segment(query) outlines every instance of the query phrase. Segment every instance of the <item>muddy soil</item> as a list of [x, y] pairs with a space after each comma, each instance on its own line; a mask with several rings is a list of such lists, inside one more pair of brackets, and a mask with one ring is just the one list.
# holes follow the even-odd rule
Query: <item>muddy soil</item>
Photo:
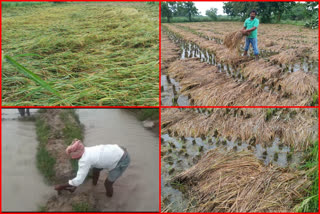
[[[19, 116], [17, 109], [3, 109], [2, 112], [2, 211], [8, 212], [9, 211], [35, 211], [39, 210], [39, 206], [43, 205], [54, 191], [50, 186], [44, 183], [43, 177], [36, 168], [36, 150], [38, 143], [36, 135], [34, 122], [18, 120]], [[31, 114], [34, 114], [35, 110], [31, 110]]]

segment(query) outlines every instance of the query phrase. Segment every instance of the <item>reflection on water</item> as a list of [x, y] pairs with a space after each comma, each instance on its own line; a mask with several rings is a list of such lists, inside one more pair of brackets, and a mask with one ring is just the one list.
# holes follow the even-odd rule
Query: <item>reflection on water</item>
[[[39, 205], [44, 204], [49, 197], [54, 192], [53, 188], [45, 184], [42, 176], [37, 170], [35, 161], [37, 144], [35, 126], [33, 122], [23, 121], [17, 120], [20, 116], [17, 109], [3, 109], [2, 112], [2, 211], [36, 211], [39, 209]], [[31, 115], [37, 110], [31, 108]]]

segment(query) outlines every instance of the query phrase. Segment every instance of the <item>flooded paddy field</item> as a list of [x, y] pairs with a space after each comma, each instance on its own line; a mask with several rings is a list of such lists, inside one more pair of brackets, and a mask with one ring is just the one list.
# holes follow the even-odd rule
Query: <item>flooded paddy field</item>
[[[2, 198], [2, 211], [104, 211], [123, 212], [127, 211], [146, 212], [157, 212], [159, 208], [159, 142], [157, 134], [149, 128], [145, 128], [142, 122], [138, 120], [135, 113], [120, 109], [79, 109], [74, 112], [69, 109], [42, 109], [40, 113], [37, 109], [30, 109], [31, 116], [21, 117], [17, 109], [3, 109], [2, 114]], [[117, 144], [126, 148], [131, 156], [131, 162], [129, 167], [115, 183], [113, 197], [106, 197], [104, 182], [108, 174], [107, 170], [102, 171], [96, 186], [92, 185], [91, 173], [89, 173], [86, 180], [72, 193], [63, 190], [59, 196], [54, 189], [55, 185], [72, 179], [75, 174], [70, 175], [71, 164], [65, 153], [65, 149], [71, 142], [65, 142], [64, 121], [68, 127], [68, 132], [74, 132], [67, 122], [72, 120], [62, 120], [64, 114], [71, 112], [83, 126], [83, 141], [86, 147], [104, 144]], [[49, 180], [42, 171], [37, 168], [40, 162], [37, 158], [39, 149], [39, 138], [36, 125], [34, 121], [38, 122], [39, 118], [46, 118], [55, 134], [51, 134], [45, 147], [55, 160], [54, 166], [47, 170], [54, 168], [54, 178]], [[81, 138], [81, 134], [77, 133], [77, 137]]]
[[[178, 103], [177, 99], [182, 95], [187, 98], [190, 105], [202, 106], [225, 105], [265, 105], [269, 106], [294, 105], [318, 105], [318, 50], [316, 46], [318, 36], [315, 30], [307, 30], [306, 34], [299, 33], [299, 28], [294, 26], [291, 32], [287, 26], [282, 28], [285, 34], [293, 34], [286, 40], [273, 41], [259, 38], [260, 58], [257, 62], [249, 51], [249, 58], [234, 50], [230, 50], [223, 45], [224, 36], [230, 32], [222, 30], [225, 23], [202, 23], [196, 24], [186, 23], [184, 24], [163, 24], [162, 29], [162, 63], [163, 67], [162, 72], [162, 105], [174, 105], [183, 106], [186, 102]], [[265, 33], [260, 38], [269, 37], [265, 31], [278, 27], [274, 25], [260, 26], [259, 30]], [[165, 87], [170, 81], [181, 87], [177, 90], [173, 87]], [[244, 40], [239, 48], [243, 53]], [[294, 35], [300, 38], [300, 42], [292, 36]], [[227, 23], [235, 25], [237, 23]]]
[[[209, 167], [227, 167], [227, 163], [234, 161], [239, 164], [244, 159], [249, 158], [243, 166], [234, 169], [235, 175], [231, 175], [226, 172], [220, 172], [221, 186], [224, 181], [230, 180], [236, 175], [238, 180], [248, 179], [247, 183], [243, 185], [253, 189], [254, 184], [250, 185], [249, 181], [256, 181], [255, 174], [265, 172], [270, 170], [274, 173], [279, 173], [276, 177], [289, 176], [284, 172], [291, 173], [292, 179], [310, 184], [306, 175], [301, 175], [305, 172], [300, 170], [306, 159], [309, 150], [318, 139], [318, 122], [316, 109], [303, 110], [299, 109], [178, 109], [162, 109], [161, 162], [161, 196], [163, 212], [179, 212], [183, 211], [192, 212], [200, 211], [205, 212], [252, 211], [260, 208], [254, 207], [239, 208], [246, 197], [238, 198], [240, 206], [236, 207], [232, 202], [236, 195], [229, 199], [228, 209], [219, 197], [218, 184], [214, 184], [213, 180], [207, 182], [204, 186], [196, 185], [197, 175], [204, 175], [200, 182], [206, 180], [205, 174], [211, 172]], [[275, 207], [261, 208], [260, 211], [292, 210], [296, 202], [290, 201], [284, 206], [275, 201]], [[254, 170], [251, 179], [241, 175], [252, 163]], [[200, 192], [206, 188], [212, 188], [210, 198], [202, 202], [199, 198], [206, 198], [208, 193]], [[311, 186], [287, 187], [288, 188], [297, 188], [300, 195], [306, 195], [303, 189]], [[230, 187], [226, 187], [225, 191], [231, 191]], [[244, 190], [239, 187], [238, 194]], [[266, 191], [273, 191], [265, 186]], [[296, 199], [298, 195], [289, 196]], [[285, 185], [293, 185], [289, 181]], [[282, 187], [279, 187], [279, 192], [283, 191]], [[206, 205], [215, 203], [215, 206]], [[196, 174], [190, 174], [192, 170]], [[209, 165], [204, 168], [204, 164]], [[290, 190], [288, 190], [288, 198]]]
[[[2, 190], [2, 211], [36, 211], [54, 192], [53, 188], [45, 183], [42, 176], [36, 167], [36, 149], [38, 144], [35, 125], [33, 121], [25, 121], [19, 120], [20, 116], [17, 109], [3, 109], [1, 121], [2, 123]], [[30, 113], [33, 115], [37, 110], [31, 109]], [[39, 194], [35, 194], [36, 191]]]

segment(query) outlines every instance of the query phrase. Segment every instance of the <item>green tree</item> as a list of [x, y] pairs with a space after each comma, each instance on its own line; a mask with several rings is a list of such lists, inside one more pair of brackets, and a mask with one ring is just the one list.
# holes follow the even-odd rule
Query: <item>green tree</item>
[[225, 2], [223, 8], [225, 13], [232, 16], [240, 16], [243, 21], [249, 16], [252, 9], [256, 10], [259, 16], [262, 23], [267, 23], [271, 22], [273, 16], [278, 23], [281, 19], [282, 15], [285, 11], [291, 10], [289, 9], [296, 3], [292, 2], [227, 2], [226, 4]]
[[166, 17], [168, 22], [170, 22], [171, 17], [172, 19], [173, 14], [172, 10], [170, 8], [170, 3], [168, 2], [161, 2], [161, 17]]
[[208, 10], [206, 10], [206, 15], [208, 16], [213, 20], [217, 20], [217, 13], [218, 9], [216, 8], [211, 8]]
[[192, 21], [191, 17], [199, 14], [198, 10], [195, 6], [193, 2], [184, 2], [183, 5], [183, 7], [186, 13], [185, 14], [188, 18], [190, 23]]

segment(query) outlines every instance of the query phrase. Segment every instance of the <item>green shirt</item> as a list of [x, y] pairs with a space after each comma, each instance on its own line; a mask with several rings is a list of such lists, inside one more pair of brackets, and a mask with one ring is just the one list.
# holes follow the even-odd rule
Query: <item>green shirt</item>
[[250, 29], [254, 27], [257, 27], [256, 29], [249, 34], [250, 35], [246, 37], [250, 38], [257, 38], [257, 30], [259, 24], [259, 20], [256, 18], [255, 17], [252, 21], [251, 18], [247, 18], [244, 23], [244, 28], [245, 26], [246, 30]]

